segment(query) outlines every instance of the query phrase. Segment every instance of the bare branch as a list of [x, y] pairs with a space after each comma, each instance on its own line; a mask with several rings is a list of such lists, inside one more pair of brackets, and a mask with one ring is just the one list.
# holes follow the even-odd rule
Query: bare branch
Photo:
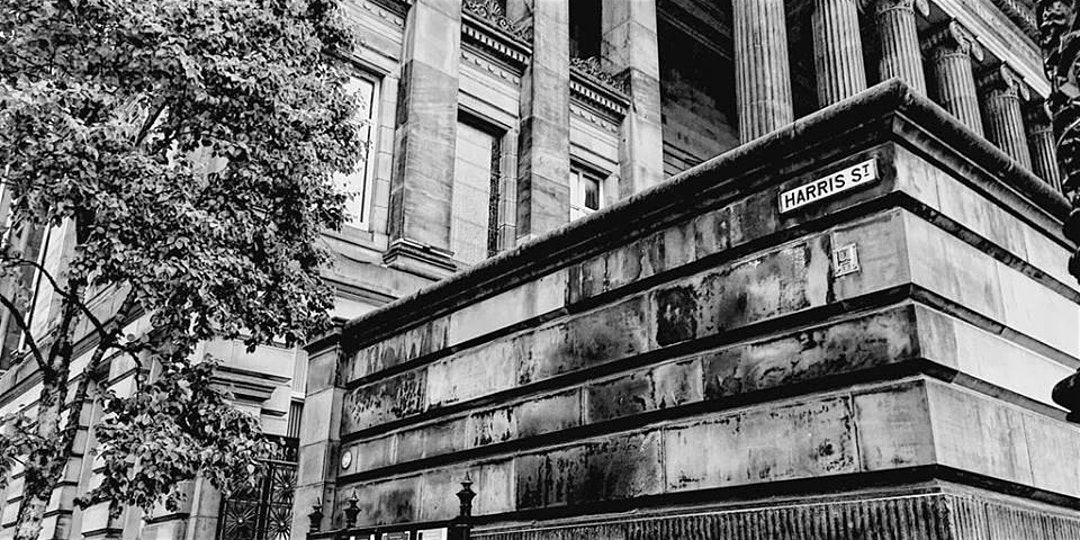
[[26, 339], [26, 342], [39, 366], [43, 370], [51, 368], [45, 364], [45, 359], [24, 319], [17, 308], [13, 301], [0, 293], [0, 305], [7, 309], [11, 315], [12, 319], [16, 322]]
[[[40, 271], [42, 276], [50, 283], [56, 293], [66, 300], [71, 300], [71, 295], [61, 287], [56, 279], [43, 265], [37, 262], [24, 259], [13, 259], [4, 262], [14, 265], [25, 265], [30, 266]], [[76, 306], [91, 323], [100, 334], [104, 335], [105, 331], [105, 325], [100, 320], [81, 300], [74, 299]]]

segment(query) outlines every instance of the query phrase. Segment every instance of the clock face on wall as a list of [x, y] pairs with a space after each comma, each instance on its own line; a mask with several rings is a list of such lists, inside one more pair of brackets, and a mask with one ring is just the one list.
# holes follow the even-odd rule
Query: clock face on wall
[[351, 451], [347, 450], [341, 456], [340, 464], [342, 469], [348, 469], [351, 465], [352, 460], [352, 456]]

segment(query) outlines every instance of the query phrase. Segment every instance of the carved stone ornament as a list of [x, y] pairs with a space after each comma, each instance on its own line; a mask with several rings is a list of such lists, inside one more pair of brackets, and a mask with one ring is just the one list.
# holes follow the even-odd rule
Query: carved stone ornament
[[986, 56], [984, 50], [972, 34], [957, 21], [953, 20], [930, 34], [924, 44], [924, 49], [932, 56], [944, 54], [969, 54], [976, 62], [982, 62]]
[[499, 29], [515, 37], [527, 42], [531, 42], [531, 28], [525, 28], [517, 26], [507, 18], [502, 2], [498, 0], [464, 0], [462, 6], [464, 10], [490, 23]]
[[[1077, 190], [1080, 185], [1080, 85], [1077, 80], [1080, 69], [1080, 0], [1038, 0], [1036, 12], [1045, 72], [1051, 84], [1051, 92], [1047, 101], [1051, 112], [1059, 166], [1062, 178], [1063, 192], [1073, 205], [1063, 228], [1065, 236], [1074, 243], [1080, 244], [1080, 200], [1077, 196]], [[1070, 411], [1068, 419], [1074, 422], [1080, 421], [1080, 370], [1055, 385], [1052, 396], [1053, 400]], [[1068, 265], [1070, 274], [1080, 282], [1080, 251], [1074, 251]]]
[[623, 79], [607, 72], [602, 69], [599, 57], [593, 56], [586, 58], [580, 58], [572, 57], [570, 60], [570, 68], [576, 70], [583, 75], [623, 94], [628, 94], [629, 90], [627, 82]]
[[924, 17], [929, 16], [929, 5], [927, 0], [863, 0], [863, 6], [868, 7], [873, 6], [875, 14], [881, 14], [887, 11], [898, 9], [912, 10]]

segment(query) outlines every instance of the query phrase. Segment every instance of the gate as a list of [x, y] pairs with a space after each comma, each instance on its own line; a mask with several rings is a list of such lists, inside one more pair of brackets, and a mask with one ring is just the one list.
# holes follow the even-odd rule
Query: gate
[[217, 540], [289, 540], [293, 519], [292, 510], [297, 470], [298, 439], [281, 437], [272, 440], [276, 445], [275, 459], [268, 460], [254, 487], [247, 487], [234, 491], [230, 497], [222, 498], [217, 535]]

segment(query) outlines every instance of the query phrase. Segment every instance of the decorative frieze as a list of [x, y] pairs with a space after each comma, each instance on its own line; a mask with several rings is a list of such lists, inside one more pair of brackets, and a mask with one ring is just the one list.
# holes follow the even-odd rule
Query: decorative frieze
[[462, 24], [462, 41], [465, 46], [475, 48], [483, 52], [514, 69], [520, 74], [526, 65], [531, 54], [531, 47], [525, 42], [521, 41], [516, 37], [502, 31], [467, 11], [463, 11]]
[[482, 71], [490, 74], [494, 77], [508, 82], [516, 86], [521, 84], [521, 73], [520, 69], [509, 68], [505, 66], [500, 62], [493, 61], [485, 55], [472, 50], [468, 47], [463, 47], [462, 52], [462, 62], [468, 64], [475, 66]]
[[1034, 41], [1038, 42], [1039, 37], [1038, 26], [1034, 12], [1030, 5], [1031, 1], [1025, 2], [1018, 0], [991, 0], [1007, 17], [1029, 37]]
[[463, 12], [473, 15], [511, 37], [523, 43], [530, 43], [532, 39], [530, 33], [530, 28], [516, 25], [506, 17], [503, 7], [497, 0], [463, 0], [462, 6]]
[[627, 82], [625, 78], [616, 76], [607, 72], [601, 67], [600, 58], [596, 56], [584, 58], [571, 57], [570, 61], [571, 69], [576, 71], [585, 78], [591, 78], [597, 83], [609, 86], [611, 89], [623, 94], [628, 94], [629, 90]]
[[571, 70], [570, 91], [572, 98], [587, 104], [616, 119], [621, 119], [628, 110], [629, 102], [625, 95], [621, 95], [606, 86], [602, 86], [592, 79], [585, 77], [575, 70]]

